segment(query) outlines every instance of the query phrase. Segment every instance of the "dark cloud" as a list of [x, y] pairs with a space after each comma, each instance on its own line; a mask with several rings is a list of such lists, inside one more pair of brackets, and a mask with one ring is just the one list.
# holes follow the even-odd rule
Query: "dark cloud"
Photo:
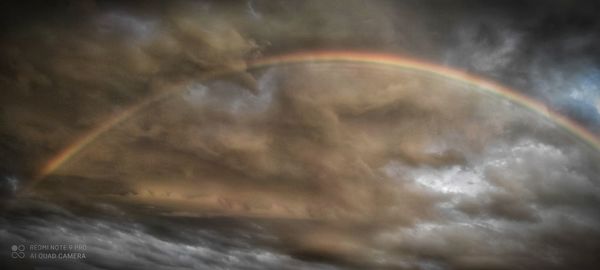
[[[268, 244], [269, 234], [260, 230], [261, 221], [209, 218], [192, 222], [180, 219], [146, 219], [142, 224], [114, 217], [110, 221], [79, 213], [75, 214], [48, 204], [36, 205], [26, 201], [20, 201], [21, 206], [4, 210], [1, 221], [4, 229], [0, 237], [4, 249], [9, 250], [11, 244], [25, 244], [29, 255], [31, 245], [43, 245], [49, 243], [71, 245], [85, 245], [85, 259], [73, 260], [40, 260], [36, 263], [23, 261], [13, 261], [5, 256], [1, 256], [0, 263], [9, 269], [20, 266], [26, 268], [36, 265], [40, 267], [67, 269], [146, 269], [150, 267], [156, 269], [241, 269], [316, 269], [337, 269], [330, 265], [300, 261], [272, 249], [273, 243]], [[35, 209], [35, 215], [25, 215], [31, 208]]]
[[[0, 47], [0, 191], [8, 198], [2, 201], [1, 243], [80, 242], [88, 245], [90, 259], [47, 266], [99, 269], [213, 269], [340, 269], [595, 269], [600, 240], [598, 152], [553, 122], [520, 106], [469, 85], [422, 72], [362, 63], [306, 63], [256, 68], [247, 66], [247, 61], [267, 55], [309, 49], [364, 49], [410, 55], [486, 76], [515, 87], [594, 130], [600, 117], [596, 51], [597, 22], [589, 12], [593, 4], [558, 2], [541, 7], [535, 1], [483, 4], [479, 1], [380, 1], [236, 2], [188, 1], [135, 3], [54, 1], [29, 4], [6, 4]], [[146, 105], [103, 133], [34, 186], [34, 178], [49, 159], [85, 134], [137, 104]], [[26, 259], [21, 267], [41, 266]], [[10, 266], [15, 262], [3, 257], [3, 264]], [[30, 189], [13, 197], [27, 185]]]
[[[583, 164], [595, 154], [582, 148], [554, 124], [519, 107], [466, 89], [459, 83], [449, 83], [444, 79], [366, 64], [306, 64], [294, 66], [273, 67], [252, 71], [260, 88], [256, 95], [225, 78], [204, 82], [193, 82], [177, 95], [156, 103], [103, 136], [63, 166], [60, 170], [37, 185], [35, 195], [65, 204], [83, 204], [91, 198], [100, 203], [116, 204], [127, 212], [139, 205], [154, 207], [132, 211], [139, 214], [198, 218], [208, 216], [258, 217], [287, 220], [292, 223], [316, 222], [306, 227], [283, 223], [268, 229], [281, 241], [285, 253], [298, 259], [336, 264], [348, 267], [390, 267], [421, 268], [430, 265], [465, 268], [495, 267], [503, 270], [516, 264], [568, 266], [576, 253], [562, 252], [562, 245], [531, 238], [521, 240], [525, 232], [535, 237], [555, 237], [569, 231], [586, 230], [592, 239], [598, 234], [592, 230], [600, 221], [594, 207], [599, 201], [595, 170]], [[549, 229], [545, 225], [568, 216], [582, 220], [581, 229], [577, 224], [560, 226], [561, 230]], [[530, 250], [556, 253], [557, 259], [547, 258]], [[539, 132], [553, 134], [555, 142], [536, 136]], [[580, 250], [581, 255], [590, 252], [593, 245]], [[370, 254], [378, 254], [382, 261], [374, 261]]]

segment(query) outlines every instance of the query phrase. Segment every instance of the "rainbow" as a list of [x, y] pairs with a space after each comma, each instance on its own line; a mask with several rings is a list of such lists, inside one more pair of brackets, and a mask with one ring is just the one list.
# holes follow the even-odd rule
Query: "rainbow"
[[[518, 91], [505, 87], [486, 79], [458, 70], [408, 57], [388, 54], [350, 51], [313, 51], [295, 53], [263, 58], [248, 62], [247, 69], [253, 69], [270, 66], [300, 63], [347, 62], [376, 64], [423, 72], [461, 82], [470, 85], [494, 95], [511, 101], [546, 117], [564, 129], [578, 137], [600, 152], [600, 140], [596, 135], [564, 116], [550, 110], [542, 103], [518, 92]], [[150, 97], [136, 104], [109, 118], [101, 124], [85, 133], [76, 140], [53, 157], [43, 166], [32, 182], [29, 187], [51, 174], [63, 164], [104, 133], [142, 110], [158, 100], [164, 99], [180, 91], [168, 91]], [[237, 72], [234, 70], [215, 72], [203, 77], [204, 79]]]

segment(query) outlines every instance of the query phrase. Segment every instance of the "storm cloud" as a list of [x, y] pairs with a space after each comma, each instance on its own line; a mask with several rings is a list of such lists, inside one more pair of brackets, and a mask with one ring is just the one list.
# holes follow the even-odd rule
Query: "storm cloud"
[[[382, 1], [234, 2], [188, 1], [132, 3], [56, 1], [51, 4], [7, 4], [0, 47], [0, 178], [3, 198], [0, 237], [3, 247], [23, 243], [86, 243], [89, 258], [82, 261], [55, 262], [23, 261], [20, 267], [39, 266], [102, 269], [322, 269], [594, 269], [599, 263], [596, 255], [600, 248], [599, 151], [541, 114], [469, 84], [435, 74], [371, 63], [310, 62], [254, 67], [251, 62], [264, 56], [321, 49], [368, 50], [409, 55], [500, 81], [562, 113], [594, 133], [600, 120], [596, 43], [598, 22], [588, 17], [589, 4], [554, 3], [538, 9], [534, 2], [484, 5], [467, 0], [454, 5], [441, 1]], [[142, 103], [134, 114], [116, 123], [42, 179], [34, 179], [51, 158], [89, 132]], [[17, 265], [9, 258], [3, 258], [2, 264]], [[556, 35], [547, 25], [558, 24]], [[516, 20], [528, 12], [533, 14], [525, 20]]]

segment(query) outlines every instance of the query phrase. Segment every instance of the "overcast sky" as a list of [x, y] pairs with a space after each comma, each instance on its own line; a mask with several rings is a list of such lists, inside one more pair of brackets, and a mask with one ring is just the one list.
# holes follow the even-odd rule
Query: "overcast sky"
[[[248, 63], [262, 57], [311, 50], [352, 50], [404, 55], [467, 72], [495, 81], [541, 102], [595, 134], [600, 134], [600, 22], [594, 11], [598, 4], [582, 1], [411, 1], [184, 1], [157, 2], [32, 1], [1, 4], [0, 61], [0, 185], [1, 194], [0, 239], [4, 250], [21, 243], [85, 243], [89, 257], [82, 261], [16, 261], [5, 255], [0, 262], [9, 267], [54, 266], [78, 269], [410, 269], [596, 269], [600, 263], [597, 257], [600, 246], [600, 152], [548, 118], [476, 87], [429, 73], [365, 63], [334, 63], [314, 62], [253, 68]], [[54, 155], [112, 117], [156, 96], [165, 97], [147, 104], [105, 132], [43, 179], [33, 179]], [[218, 71], [229, 75], [210, 76]]]

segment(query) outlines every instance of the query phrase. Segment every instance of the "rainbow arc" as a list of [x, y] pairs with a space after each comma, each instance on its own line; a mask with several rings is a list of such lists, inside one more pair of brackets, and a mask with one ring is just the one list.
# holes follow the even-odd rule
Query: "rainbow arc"
[[[315, 51], [288, 54], [255, 60], [248, 63], [248, 69], [290, 64], [308, 63], [341, 62], [366, 63], [390, 66], [402, 69], [423, 72], [461, 82], [496, 96], [509, 100], [545, 117], [579, 138], [600, 152], [600, 139], [594, 134], [570, 119], [551, 110], [544, 104], [517, 91], [480, 77], [458, 70], [408, 57], [386, 54], [350, 51]], [[92, 129], [84, 133], [80, 137], [49, 160], [41, 169], [29, 187], [30, 188], [53, 172], [100, 136], [122, 122], [146, 108], [151, 104], [180, 92], [181, 91], [167, 91], [145, 99], [138, 103], [116, 114]], [[235, 72], [231, 70], [211, 73], [206, 79]]]

